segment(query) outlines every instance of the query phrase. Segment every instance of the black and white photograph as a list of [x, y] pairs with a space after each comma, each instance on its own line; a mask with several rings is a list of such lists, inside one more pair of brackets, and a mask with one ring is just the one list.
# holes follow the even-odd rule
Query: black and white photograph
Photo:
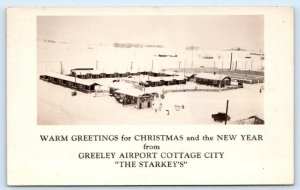
[[293, 7], [79, 7], [39, 7], [33, 8], [7, 8], [7, 184], [14, 186], [38, 185], [65, 186], [128, 185], [132, 186], [187, 185], [287, 185], [294, 184], [294, 52], [294, 12]]
[[182, 15], [106, 16], [37, 16], [37, 63], [38, 103], [37, 121], [38, 125], [117, 124], [254, 124], [264, 124], [264, 15]]

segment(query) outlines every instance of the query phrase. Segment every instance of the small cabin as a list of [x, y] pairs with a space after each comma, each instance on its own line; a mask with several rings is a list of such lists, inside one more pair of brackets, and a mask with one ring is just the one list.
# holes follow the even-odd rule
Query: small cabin
[[151, 108], [153, 103], [154, 97], [154, 95], [145, 93], [143, 91], [136, 89], [121, 89], [123, 90], [119, 90], [115, 91], [114, 96], [118, 102], [124, 105], [136, 105], [136, 108], [139, 109]]
[[196, 83], [204, 85], [214, 86], [217, 87], [225, 87], [227, 85], [231, 85], [231, 78], [229, 76], [213, 73], [200, 73], [195, 76], [196, 80]]

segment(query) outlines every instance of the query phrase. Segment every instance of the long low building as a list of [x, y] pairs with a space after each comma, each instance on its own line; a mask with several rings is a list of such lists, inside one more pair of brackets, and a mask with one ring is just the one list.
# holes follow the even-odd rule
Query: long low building
[[95, 78], [93, 79], [100, 78], [118, 78], [131, 76], [140, 75], [146, 75], [156, 77], [163, 77], [174, 76], [175, 74], [174, 72], [173, 74], [171, 73], [166, 71], [165, 73], [158, 71], [137, 71], [133, 70], [129, 71], [124, 71], [118, 70], [120, 71], [106, 70], [101, 71], [99, 70], [92, 70], [88, 69], [84, 70], [74, 70], [76, 69], [72, 70], [70, 76], [76, 77], [75, 76], [76, 74], [77, 78], [86, 79], [90, 79]]
[[99, 89], [101, 85], [92, 81], [80, 79], [73, 77], [62, 75], [57, 74], [53, 73], [49, 73], [41, 75], [40, 74], [40, 79], [48, 82], [66, 87], [87, 93], [95, 92], [95, 89], [96, 91], [98, 87]]
[[199, 73], [195, 75], [196, 83], [200, 84], [213, 86], [218, 87], [225, 87], [225, 85], [230, 85], [231, 83], [231, 78], [229, 76], [220, 74], [212, 73]]
[[71, 76], [75, 77], [75, 74], [77, 78], [84, 79], [89, 79], [106, 78], [113, 78], [126, 77], [130, 75], [135, 75], [135, 73], [123, 72], [108, 71], [90, 70], [87, 70], [83, 71], [76, 71], [76, 73], [74, 72], [71, 73]]
[[165, 86], [174, 85], [186, 84], [186, 80], [185, 78], [180, 76], [168, 77], [153, 77], [144, 75], [142, 76], [129, 78], [125, 80], [131, 82], [136, 83], [142, 86], [147, 87]]

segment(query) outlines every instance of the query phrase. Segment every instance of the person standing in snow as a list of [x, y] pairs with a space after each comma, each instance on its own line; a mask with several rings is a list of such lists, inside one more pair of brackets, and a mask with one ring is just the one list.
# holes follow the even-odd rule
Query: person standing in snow
[[166, 110], [168, 116], [169, 114], [170, 116], [170, 114], [169, 110]]

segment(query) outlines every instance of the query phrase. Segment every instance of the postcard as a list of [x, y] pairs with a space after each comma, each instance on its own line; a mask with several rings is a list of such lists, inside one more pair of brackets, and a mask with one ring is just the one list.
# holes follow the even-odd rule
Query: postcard
[[293, 7], [112, 7], [93, 8], [7, 8], [7, 185], [194, 185], [237, 185], [278, 184], [289, 185], [294, 183], [294, 16]]

